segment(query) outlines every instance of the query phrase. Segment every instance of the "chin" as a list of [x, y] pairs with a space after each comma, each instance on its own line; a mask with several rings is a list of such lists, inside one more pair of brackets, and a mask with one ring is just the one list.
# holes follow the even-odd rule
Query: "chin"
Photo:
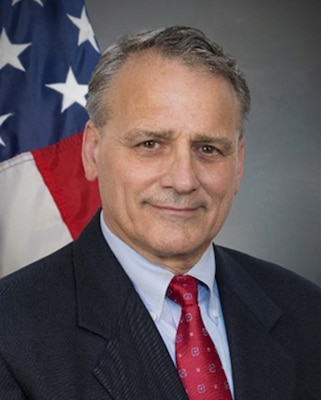
[[198, 245], [193, 239], [189, 239], [185, 238], [184, 240], [179, 240], [171, 237], [169, 241], [167, 237], [167, 240], [159, 243], [155, 249], [158, 254], [160, 258], [184, 258], [195, 257], [195, 254], [202, 253], [206, 249], [210, 242], [210, 241], [205, 243], [203, 242]]

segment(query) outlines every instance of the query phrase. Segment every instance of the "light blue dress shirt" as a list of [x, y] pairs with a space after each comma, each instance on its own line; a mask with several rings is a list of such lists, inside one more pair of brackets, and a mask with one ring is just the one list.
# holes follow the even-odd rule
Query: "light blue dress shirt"
[[[163, 339], [174, 364], [176, 364], [175, 355], [175, 340], [176, 332], [181, 313], [181, 307], [166, 297], [166, 292], [169, 284], [174, 274], [162, 267], [154, 264], [150, 262], [112, 233], [106, 224], [101, 213], [101, 227], [103, 235], [121, 265], [131, 280], [161, 335]], [[221, 360], [232, 394], [233, 396], [233, 385], [230, 356], [224, 321], [220, 302], [217, 284], [215, 280], [215, 263], [214, 250], [211, 244], [203, 255], [201, 259], [189, 270], [188, 274], [198, 279], [198, 297], [202, 318], [205, 326], [215, 345]]]

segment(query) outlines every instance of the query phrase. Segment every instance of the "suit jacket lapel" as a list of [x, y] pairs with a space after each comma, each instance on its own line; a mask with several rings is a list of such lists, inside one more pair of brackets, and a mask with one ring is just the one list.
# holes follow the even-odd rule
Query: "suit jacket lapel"
[[171, 359], [154, 323], [127, 276], [107, 245], [100, 231], [98, 215], [75, 243], [74, 248], [76, 286], [78, 309], [78, 325], [106, 339], [106, 348], [104, 354], [100, 355], [93, 372], [114, 400], [137, 399], [153, 399], [158, 400], [186, 399], [185, 392]]
[[237, 262], [237, 261], [221, 248], [215, 248], [216, 258], [217, 278], [231, 356], [235, 396], [236, 400], [258, 399], [262, 400], [275, 399], [289, 400], [293, 398], [295, 375], [295, 368], [293, 360], [286, 350], [273, 336], [272, 330], [282, 316], [282, 312], [279, 308]]
[[133, 293], [128, 298], [126, 310], [120, 318], [118, 329], [109, 341], [105, 352], [95, 370], [96, 375], [115, 399], [174, 399], [185, 399], [185, 393], [182, 387], [175, 368], [168, 354], [165, 346], [157, 331], [153, 322], [146, 310], [137, 299], [137, 295]]

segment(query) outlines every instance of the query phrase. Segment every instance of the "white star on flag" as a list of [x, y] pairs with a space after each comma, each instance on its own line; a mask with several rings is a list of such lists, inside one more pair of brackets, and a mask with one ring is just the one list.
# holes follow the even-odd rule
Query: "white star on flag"
[[11, 43], [8, 37], [4, 28], [3, 29], [0, 38], [0, 70], [8, 64], [15, 68], [20, 70], [25, 71], [25, 69], [21, 63], [18, 57], [27, 47], [31, 45], [31, 43], [23, 44], [15, 44]]
[[[35, 2], [42, 6], [43, 6], [42, 0], [32, 0]], [[22, 0], [13, 0], [12, 5], [13, 6]]]
[[79, 18], [67, 14], [70, 20], [79, 28], [78, 45], [78, 46], [88, 40], [96, 51], [99, 52], [99, 51], [95, 38], [93, 30], [90, 24], [86, 14], [86, 10], [84, 6], [81, 13], [81, 17]]
[[[7, 118], [13, 115], [13, 113], [7, 113], [9, 114], [1, 115], [0, 118], [0, 126], [2, 126], [2, 125]], [[0, 137], [0, 146], [1, 144], [4, 148], [6, 145], [1, 136]]]
[[88, 89], [88, 84], [79, 84], [75, 78], [74, 73], [70, 67], [66, 78], [66, 82], [62, 83], [46, 84], [46, 86], [54, 90], [55, 90], [63, 95], [63, 99], [61, 112], [63, 112], [74, 103], [77, 103], [84, 107], [85, 107], [86, 103], [86, 97]]

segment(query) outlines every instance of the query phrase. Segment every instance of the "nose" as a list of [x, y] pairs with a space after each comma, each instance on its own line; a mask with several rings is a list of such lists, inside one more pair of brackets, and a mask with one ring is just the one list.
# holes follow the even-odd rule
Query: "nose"
[[163, 165], [163, 172], [161, 181], [162, 187], [174, 189], [178, 193], [182, 194], [186, 194], [190, 193], [194, 191], [198, 188], [199, 184], [196, 168], [196, 163], [193, 157], [190, 149], [174, 149], [165, 161], [165, 165]]

